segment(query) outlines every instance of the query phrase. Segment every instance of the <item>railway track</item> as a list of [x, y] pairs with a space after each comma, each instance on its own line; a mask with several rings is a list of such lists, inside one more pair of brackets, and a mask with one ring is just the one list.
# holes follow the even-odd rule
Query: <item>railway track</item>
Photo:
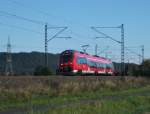
[[0, 76], [0, 79], [7, 78], [67, 78], [65, 77], [72, 78], [80, 78], [78, 77], [83, 78], [123, 78], [121, 77], [128, 78], [132, 78], [135, 76], [96, 76], [92, 75], [82, 76], [76, 75], [78, 76], [71, 76], [57, 75], [43, 76], [25, 76], [19, 75], [21, 76]]

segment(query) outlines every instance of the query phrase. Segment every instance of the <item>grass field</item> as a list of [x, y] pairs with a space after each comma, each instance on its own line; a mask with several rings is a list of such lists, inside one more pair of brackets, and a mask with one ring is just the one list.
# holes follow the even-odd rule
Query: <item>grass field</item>
[[150, 111], [150, 79], [146, 78], [140, 78], [130, 77], [123, 80], [119, 79], [108, 79], [97, 77], [6, 77], [4, 78], [0, 77], [0, 114], [6, 114], [11, 112], [15, 114], [16, 112], [19, 114], [27, 113], [30, 114], [76, 114], [123, 114], [148, 114]]

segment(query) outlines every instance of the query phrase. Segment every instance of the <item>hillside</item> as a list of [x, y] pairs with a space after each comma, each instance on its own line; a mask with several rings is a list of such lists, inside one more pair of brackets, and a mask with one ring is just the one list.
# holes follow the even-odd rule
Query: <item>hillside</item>
[[[36, 52], [26, 53], [23, 52], [19, 53], [12, 53], [12, 59], [13, 63], [12, 61], [13, 70], [15, 75], [32, 75], [36, 67], [40, 66], [44, 66], [44, 53]], [[48, 57], [48, 65], [54, 74], [56, 67], [57, 69], [57, 65], [59, 60], [59, 54], [50, 54], [49, 52]], [[6, 63], [6, 53], [0, 53], [0, 72], [2, 75], [5, 71]]]

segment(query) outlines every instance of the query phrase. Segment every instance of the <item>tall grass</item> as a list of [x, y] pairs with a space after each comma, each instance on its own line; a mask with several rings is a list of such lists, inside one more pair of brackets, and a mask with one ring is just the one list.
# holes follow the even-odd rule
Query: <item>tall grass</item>
[[37, 112], [34, 114], [148, 114], [149, 111], [150, 113], [150, 107], [149, 103], [150, 97], [128, 97], [124, 99], [117, 101], [119, 100], [114, 101], [110, 100], [111, 101], [105, 100], [103, 100], [99, 101], [99, 100], [95, 102], [89, 103], [84, 104], [84, 105], [79, 103], [72, 106], [65, 107], [59, 108], [55, 108], [47, 110], [49, 111], [43, 112]]
[[[64, 96], [84, 96], [84, 98], [90, 94], [89, 96], [95, 98], [101, 93], [108, 91], [111, 92], [115, 92], [136, 88], [145, 87], [150, 85], [150, 80], [146, 78], [137, 77], [139, 78], [131, 77], [125, 78], [124, 80], [118, 79], [109, 78], [105, 79], [98, 77], [65, 77], [59, 76], [61, 77], [0, 77], [0, 110], [17, 107], [29, 107], [27, 108], [31, 110], [32, 113], [33, 109], [32, 108], [34, 104], [44, 104], [60, 102], [59, 100], [65, 101], [66, 97], [63, 97]], [[94, 107], [96, 104], [96, 107], [100, 107], [101, 103], [97, 102], [99, 103], [94, 104]], [[91, 104], [84, 107], [86, 108], [90, 108]], [[81, 107], [76, 107], [79, 108]]]
[[114, 91], [123, 90], [131, 88], [135, 88], [142, 87], [149, 85], [150, 85], [150, 80], [145, 78], [137, 77], [139, 78], [128, 77], [130, 78], [125, 78], [125, 80], [121, 80], [117, 79], [118, 80], [110, 79], [102, 79], [99, 77], [49, 77], [51, 78], [45, 77], [16, 77], [10, 78], [12, 77], [8, 77], [6, 78], [0, 78], [0, 96], [5, 98], [10, 97], [18, 99], [21, 98], [28, 99], [33, 95], [43, 95], [56, 96], [60, 96], [70, 94], [74, 94], [82, 92], [86, 92], [88, 91], [92, 92], [104, 90], [109, 90]]

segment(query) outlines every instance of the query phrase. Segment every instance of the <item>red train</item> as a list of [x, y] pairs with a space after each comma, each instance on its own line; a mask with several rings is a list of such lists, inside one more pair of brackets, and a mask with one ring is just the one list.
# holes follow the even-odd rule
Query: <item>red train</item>
[[65, 51], [60, 54], [60, 59], [59, 66], [58, 70], [59, 74], [66, 75], [86, 75], [90, 74], [95, 75], [113, 75], [114, 69], [113, 65], [111, 60], [109, 59], [97, 56], [90, 55], [85, 53], [73, 50], [67, 50]]

